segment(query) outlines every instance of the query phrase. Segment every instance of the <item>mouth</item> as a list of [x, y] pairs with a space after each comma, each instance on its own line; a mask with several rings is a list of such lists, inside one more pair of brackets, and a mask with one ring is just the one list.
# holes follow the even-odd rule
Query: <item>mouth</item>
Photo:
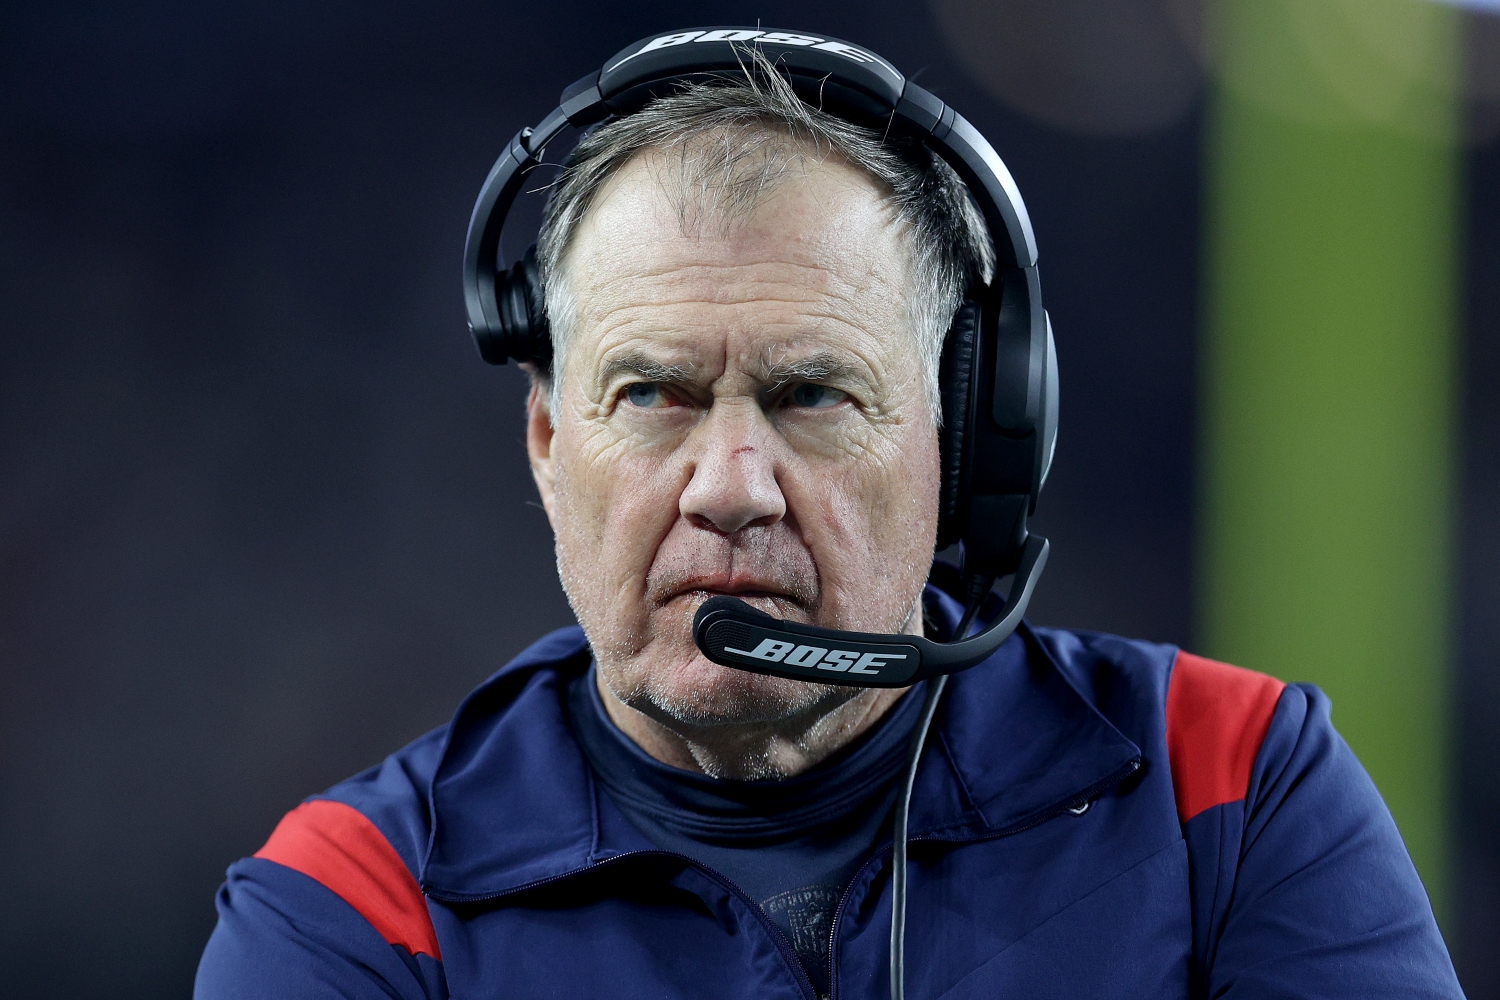
[[799, 597], [768, 583], [759, 581], [711, 582], [699, 581], [682, 588], [670, 595], [665, 603], [684, 601], [688, 603], [690, 614], [706, 601], [716, 596], [731, 596], [743, 601], [759, 610], [780, 618], [806, 619], [809, 611]]

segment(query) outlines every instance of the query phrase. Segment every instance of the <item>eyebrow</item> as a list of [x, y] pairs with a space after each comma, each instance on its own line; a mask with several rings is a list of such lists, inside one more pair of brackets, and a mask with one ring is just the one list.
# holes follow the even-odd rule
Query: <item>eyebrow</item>
[[620, 375], [636, 375], [648, 381], [672, 384], [690, 384], [697, 376], [697, 366], [688, 364], [669, 364], [658, 361], [639, 351], [633, 351], [620, 357], [612, 359], [603, 366], [600, 377], [601, 383], [607, 383]]
[[[848, 362], [834, 352], [822, 351], [794, 360], [774, 360], [765, 356], [756, 364], [754, 374], [759, 381], [775, 390], [794, 380], [814, 382], [852, 382], [862, 385], [870, 385], [870, 378], [864, 370]], [[659, 361], [641, 351], [633, 351], [604, 363], [600, 375], [600, 384], [608, 384], [621, 375], [637, 377], [646, 381], [680, 385], [689, 385], [695, 382], [699, 373], [699, 366], [689, 363], [667, 363]]]
[[760, 380], [777, 388], [793, 380], [816, 382], [837, 381], [853, 381], [865, 384], [869, 382], [867, 375], [832, 352], [818, 352], [806, 357], [791, 361], [763, 359], [758, 367]]

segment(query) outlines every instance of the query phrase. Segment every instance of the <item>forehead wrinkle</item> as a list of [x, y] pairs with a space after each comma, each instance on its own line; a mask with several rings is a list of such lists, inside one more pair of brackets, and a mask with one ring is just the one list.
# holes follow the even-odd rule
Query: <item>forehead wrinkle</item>
[[[671, 301], [698, 301], [733, 303], [766, 299], [772, 301], [811, 301], [823, 296], [852, 303], [860, 294], [880, 290], [904, 290], [908, 280], [904, 274], [895, 282], [875, 268], [859, 271], [859, 277], [871, 280], [861, 281], [844, 274], [838, 264], [792, 261], [777, 256], [726, 263], [704, 263], [699, 259], [682, 262], [667, 261], [654, 267], [637, 267], [627, 270], [602, 266], [606, 261], [594, 260], [596, 278], [575, 289], [593, 296], [617, 294], [639, 285], [657, 286], [666, 294], [681, 286], [704, 282], [717, 291], [713, 297], [681, 299], [673, 296]], [[768, 286], [799, 290], [804, 294], [782, 297], [758, 291]], [[814, 277], [813, 281], [799, 281], [798, 276]], [[772, 272], [764, 274], [754, 273], [763, 270]]]
[[[850, 291], [827, 289], [846, 298], [858, 290], [884, 291], [891, 300], [904, 300], [911, 277], [909, 235], [880, 184], [837, 157], [806, 172], [805, 183], [775, 184], [729, 233], [688, 235], [682, 226], [682, 205], [673, 203], [673, 187], [660, 172], [677, 157], [643, 149], [604, 183], [566, 253], [567, 269], [574, 274], [574, 292], [582, 291], [579, 276], [628, 272], [623, 278], [661, 276], [670, 271], [690, 272], [706, 251], [730, 258], [730, 263], [708, 267], [771, 264], [814, 269], [845, 283]], [[776, 248], [765, 253], [821, 254], [829, 257], [828, 265], [793, 262], [777, 256], [769, 260], [743, 259], [766, 240]], [[816, 217], [811, 241], [789, 240], [781, 229], [789, 213]], [[893, 249], [897, 273], [887, 274], [876, 263], [871, 237]], [[656, 228], [666, 239], [621, 238], [621, 227], [638, 230]], [[849, 231], [847, 212], [859, 214], [861, 206], [874, 209], [874, 218], [861, 214], [857, 228], [865, 231], [857, 236]], [[644, 201], [622, 203], [620, 197], [631, 189], [644, 189]], [[609, 291], [617, 281], [589, 281], [590, 291]], [[809, 199], [809, 205], [771, 205], [795, 195]], [[662, 261], [661, 257], [678, 257], [678, 261]]]
[[674, 356], [697, 355], [707, 346], [718, 360], [715, 368], [735, 367], [767, 382], [778, 368], [801, 363], [785, 361], [790, 354], [819, 358], [831, 370], [817, 379], [846, 374], [866, 383], [881, 382], [880, 373], [899, 356], [907, 335], [893, 332], [891, 336], [833, 312], [804, 312], [771, 321], [761, 317], [748, 326], [743, 317], [731, 314], [726, 321], [696, 316], [687, 324], [676, 324], [660, 307], [639, 305], [618, 308], [602, 319], [595, 342], [598, 354], [624, 357], [623, 344], [638, 343], [648, 348], [646, 356], [664, 353]]
[[[901, 271], [909, 270], [906, 234], [873, 190], [859, 191], [865, 184], [839, 185], [837, 176], [809, 180], [809, 184], [777, 185], [773, 201], [798, 195], [810, 199], [811, 205], [761, 205], [738, 222], [731, 233], [683, 232], [679, 210], [664, 197], [664, 188], [644, 165], [626, 166], [603, 187], [593, 209], [584, 218], [566, 256], [568, 270], [575, 274], [575, 288], [587, 261], [590, 272], [604, 264], [606, 272], [623, 268], [647, 276], [688, 269], [710, 252], [725, 262], [706, 266], [749, 266], [775, 264], [829, 271], [836, 267], [873, 274], [869, 237], [878, 235], [893, 248]], [[789, 214], [812, 218], [816, 224], [800, 238], [789, 241], [782, 229]], [[785, 259], [788, 250], [805, 257], [815, 253], [830, 257], [829, 266]], [[645, 201], [621, 200], [621, 196], [644, 180]], [[861, 194], [868, 194], [878, 217], [873, 219], [859, 212]], [[637, 232], [656, 229], [657, 238], [644, 242], [632, 237], [620, 238], [626, 231]], [[856, 213], [863, 235], [851, 240], [848, 212]], [[853, 192], [853, 202], [819, 181], [828, 180]], [[895, 287], [907, 283], [905, 273], [881, 280], [883, 285]]]
[[[906, 333], [907, 319], [904, 312], [896, 316], [881, 308], [891, 300], [812, 293], [801, 296], [796, 285], [778, 287], [774, 294], [750, 292], [742, 296], [718, 294], [711, 298], [672, 296], [609, 296], [596, 299], [582, 310], [597, 351], [614, 338], [659, 335], [686, 335], [707, 332], [745, 332], [747, 320], [760, 330], [785, 328], [812, 335], [837, 336], [839, 330], [883, 344], [886, 351], [899, 350], [882, 332]], [[774, 308], [772, 315], [745, 316], [741, 307], [758, 305]]]

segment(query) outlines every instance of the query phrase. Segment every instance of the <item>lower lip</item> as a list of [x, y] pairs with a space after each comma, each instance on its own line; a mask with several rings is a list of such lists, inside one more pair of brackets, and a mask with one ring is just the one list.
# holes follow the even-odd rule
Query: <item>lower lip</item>
[[706, 588], [692, 588], [681, 592], [678, 596], [688, 596], [701, 595], [706, 598], [720, 596], [729, 596], [744, 600], [762, 598], [793, 600], [787, 593], [779, 592], [752, 590], [730, 591]]
[[716, 596], [728, 596], [745, 601], [756, 610], [785, 621], [806, 624], [814, 624], [813, 614], [798, 600], [783, 593], [759, 591], [746, 591], [735, 593], [726, 593], [721, 591], [693, 590], [682, 596], [698, 597], [689, 608], [694, 611], [703, 601]]

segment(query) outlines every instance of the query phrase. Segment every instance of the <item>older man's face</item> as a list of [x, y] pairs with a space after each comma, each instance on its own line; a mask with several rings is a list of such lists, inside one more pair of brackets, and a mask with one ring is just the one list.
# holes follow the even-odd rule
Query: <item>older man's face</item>
[[936, 431], [922, 381], [916, 337], [906, 318], [907, 258], [874, 183], [842, 163], [797, 164], [749, 217], [724, 223], [711, 212], [696, 225], [669, 189], [675, 175], [656, 161], [638, 157], [605, 187], [577, 234], [565, 265], [579, 309], [551, 428], [534, 397], [530, 441], [537, 478], [555, 534], [562, 581], [597, 655], [602, 679], [625, 703], [669, 724], [708, 725], [775, 721], [838, 705], [854, 691], [736, 671], [703, 659], [690, 638], [693, 614], [710, 595], [731, 594], [782, 618], [842, 629], [919, 632], [919, 597], [932, 555], [936, 527], [939, 467]]

